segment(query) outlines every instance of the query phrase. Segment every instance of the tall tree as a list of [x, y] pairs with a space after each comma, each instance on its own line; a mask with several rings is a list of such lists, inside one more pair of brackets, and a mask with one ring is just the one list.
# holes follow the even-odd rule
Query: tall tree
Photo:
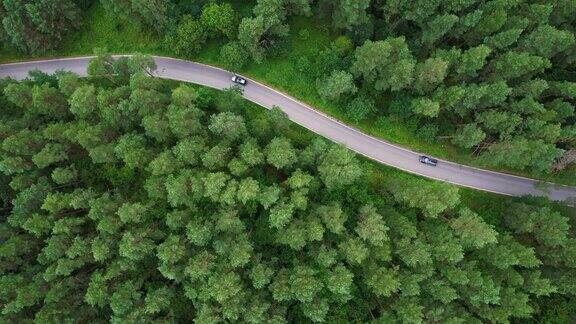
[[216, 3], [211, 3], [204, 6], [199, 20], [209, 33], [219, 33], [229, 38], [233, 37], [236, 31], [236, 26], [235, 22], [236, 18], [236, 13], [230, 3], [224, 3], [220, 4]]
[[317, 80], [317, 86], [319, 95], [323, 98], [329, 100], [339, 100], [344, 96], [353, 94], [357, 92], [357, 87], [355, 86], [353, 76], [349, 73], [345, 71], [333, 71], [330, 75], [324, 79]]
[[390, 90], [395, 91], [403, 89], [409, 86], [412, 82], [415, 62], [403, 36], [397, 38], [389, 38], [383, 41], [379, 41], [373, 42], [369, 40], [356, 49], [354, 56], [355, 58], [351, 70], [356, 77], [362, 77], [364, 81], [371, 85], [378, 91], [385, 91]]
[[324, 1], [320, 6], [329, 6], [331, 11], [332, 23], [335, 28], [350, 31], [357, 29], [360, 25], [364, 25], [370, 23], [370, 17], [367, 12], [371, 2], [368, 0], [355, 1], [345, 0], [338, 0], [336, 1]]
[[41, 0], [37, 1], [17, 0], [2, 0], [5, 14], [2, 20], [2, 24], [7, 37], [13, 46], [24, 53], [35, 54], [39, 54], [56, 48], [66, 34], [80, 26], [80, 12], [75, 2], [70, 0]]
[[320, 159], [318, 166], [318, 171], [322, 180], [329, 189], [337, 188], [351, 184], [361, 177], [362, 171], [356, 158], [352, 152], [344, 147], [335, 145], [328, 150]]
[[563, 150], [556, 147], [552, 144], [548, 144], [541, 140], [529, 140], [522, 137], [519, 137], [514, 139], [491, 145], [487, 152], [481, 156], [484, 160], [493, 165], [503, 165], [519, 169], [531, 168], [537, 171], [544, 172], [550, 169], [556, 159], [562, 155]]
[[279, 169], [291, 167], [297, 160], [296, 151], [293, 146], [289, 139], [281, 137], [277, 137], [272, 139], [265, 149], [266, 159], [268, 163], [274, 166]]
[[486, 138], [486, 134], [475, 124], [465, 124], [459, 131], [455, 136], [452, 141], [454, 144], [464, 148], [471, 148], [477, 145], [481, 142]]
[[208, 37], [208, 34], [205, 26], [199, 21], [194, 19], [189, 15], [185, 15], [180, 21], [173, 35], [168, 36], [165, 41], [168, 48], [172, 48], [177, 54], [184, 55], [192, 55], [198, 53], [203, 47]]
[[121, 19], [132, 19], [138, 21], [144, 25], [152, 28], [156, 31], [160, 33], [164, 32], [169, 25], [173, 17], [172, 18], [174, 4], [172, 1], [150, 0], [132, 0], [128, 1], [124, 0], [120, 1], [108, 0], [100, 0], [102, 4], [109, 14], [116, 16]]
[[405, 176], [397, 177], [390, 182], [387, 187], [394, 195], [397, 200], [402, 201], [408, 205], [422, 210], [423, 214], [428, 217], [436, 217], [441, 213], [456, 206], [460, 199], [458, 189], [445, 183], [435, 182], [431, 182], [421, 179], [416, 179]]

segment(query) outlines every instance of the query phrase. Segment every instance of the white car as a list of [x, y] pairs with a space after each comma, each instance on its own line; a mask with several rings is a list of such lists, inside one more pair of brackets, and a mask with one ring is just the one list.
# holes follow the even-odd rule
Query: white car
[[232, 82], [245, 86], [247, 84], [247, 80], [239, 76], [235, 75], [231, 78]]

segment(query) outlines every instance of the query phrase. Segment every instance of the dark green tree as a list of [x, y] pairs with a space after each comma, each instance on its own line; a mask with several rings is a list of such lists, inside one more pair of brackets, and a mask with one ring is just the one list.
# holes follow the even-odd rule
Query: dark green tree
[[4, 16], [2, 20], [2, 24], [7, 37], [11, 44], [20, 51], [31, 54], [40, 54], [56, 48], [66, 34], [80, 26], [80, 11], [75, 2], [70, 0], [41, 0], [37, 1], [17, 0], [5, 0], [1, 2], [4, 9]]

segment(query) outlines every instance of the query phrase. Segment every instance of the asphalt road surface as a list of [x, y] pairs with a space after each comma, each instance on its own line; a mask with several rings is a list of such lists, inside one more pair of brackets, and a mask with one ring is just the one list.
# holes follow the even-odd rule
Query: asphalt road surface
[[[569, 202], [572, 206], [576, 201], [576, 188], [548, 183], [544, 184], [540, 181], [471, 167], [440, 160], [436, 167], [419, 163], [418, 158], [421, 154], [397, 146], [372, 137], [346, 125], [280, 92], [247, 78], [248, 82], [244, 89], [244, 96], [249, 100], [266, 108], [276, 105], [286, 112], [291, 120], [312, 131], [330, 140], [344, 145], [360, 154], [379, 162], [414, 174], [475, 189], [513, 196], [531, 195], [536, 196], [547, 196], [553, 200]], [[220, 89], [228, 88], [232, 85], [231, 78], [233, 74], [224, 70], [188, 61], [163, 57], [155, 57], [157, 68], [156, 74], [160, 77], [194, 83]], [[90, 56], [80, 58], [67, 58], [6, 64], [0, 65], [0, 78], [7, 77], [18, 79], [26, 78], [29, 71], [37, 69], [50, 74], [58, 70], [68, 70], [85, 77]]]

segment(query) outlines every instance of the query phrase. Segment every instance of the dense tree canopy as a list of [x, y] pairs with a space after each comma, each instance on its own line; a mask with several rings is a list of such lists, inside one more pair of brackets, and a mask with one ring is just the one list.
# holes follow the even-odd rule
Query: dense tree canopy
[[151, 0], [122, 0], [118, 1], [114, 0], [99, 0], [110, 15], [114, 15], [121, 19], [129, 20], [133, 23], [138, 22], [147, 27], [155, 29], [158, 32], [164, 32], [169, 26], [176, 13], [174, 9], [175, 5], [175, 1]]
[[[318, 93], [323, 99], [341, 102], [343, 89], [348, 92], [343, 109], [353, 122], [378, 117], [383, 121], [401, 119], [416, 132], [429, 134], [432, 138], [445, 139], [494, 166], [533, 171], [544, 173], [565, 168], [575, 144], [558, 134], [570, 132], [574, 124], [574, 81], [576, 41], [574, 34], [574, 17], [560, 12], [575, 12], [569, 1], [545, 2], [527, 0], [517, 1], [318, 1], [318, 14], [332, 21], [335, 30], [355, 41], [355, 49], [347, 53], [335, 51], [337, 40], [327, 48], [318, 50], [313, 61], [320, 67]], [[358, 98], [365, 98], [367, 93], [382, 107], [369, 110], [360, 105]], [[353, 73], [355, 83], [350, 82], [345, 72]], [[362, 91], [353, 92], [354, 86]]]
[[[90, 63], [88, 79], [61, 71], [52, 76], [36, 72], [26, 81], [0, 80], [0, 322], [247, 322], [251, 323], [316, 322], [504, 323], [523, 322], [542, 313], [555, 320], [567, 311], [554, 308], [576, 300], [576, 243], [570, 211], [536, 199], [490, 198], [488, 203], [451, 185], [385, 171], [383, 176], [347, 149], [315, 137], [291, 124], [278, 107], [264, 114], [242, 101], [237, 87], [221, 93], [151, 78], [155, 65], [147, 55], [115, 60], [109, 55], [101, 55]], [[282, 74], [293, 65], [296, 77], [307, 76], [308, 87], [350, 119], [377, 128], [400, 122], [421, 139], [445, 141], [487, 166], [545, 173], [565, 169], [576, 162], [576, 6], [573, 0], [544, 1], [528, 0], [279, 0], [227, 1], [97, 0], [115, 20], [137, 25], [163, 40], [165, 52], [191, 59], [208, 48], [227, 69], [240, 72], [248, 64], [270, 64]], [[34, 56], [56, 50], [64, 37], [81, 26], [81, 13], [91, 5], [89, 0], [0, 0], [0, 44]], [[302, 24], [305, 15], [329, 40], [318, 44]], [[300, 43], [314, 45], [295, 58], [290, 51]]]
[[[145, 56], [117, 61], [101, 56], [90, 64], [90, 78], [80, 79], [67, 72], [24, 81], [2, 80], [0, 84], [0, 253], [0, 320], [8, 322], [32, 320], [40, 322], [149, 321], [248, 322], [403, 322], [505, 322], [529, 317], [539, 311], [536, 300], [548, 296], [573, 296], [575, 275], [573, 223], [553, 207], [534, 200], [506, 203], [494, 222], [489, 210], [469, 207], [456, 187], [405, 175], [392, 175], [385, 181], [372, 181], [370, 170], [351, 151], [311, 135], [288, 124], [285, 115], [276, 108], [266, 114], [237, 99], [235, 91], [221, 92], [154, 79], [147, 73], [154, 68]], [[463, 144], [480, 140], [473, 123], [461, 131]]]
[[32, 54], [40, 54], [56, 47], [66, 33], [80, 26], [80, 11], [75, 2], [71, 0], [40, 0], [36, 1], [20, 0], [2, 0], [0, 3], [0, 17], [2, 25], [0, 28], [0, 42], [4, 38], [13, 46], [21, 52]]

